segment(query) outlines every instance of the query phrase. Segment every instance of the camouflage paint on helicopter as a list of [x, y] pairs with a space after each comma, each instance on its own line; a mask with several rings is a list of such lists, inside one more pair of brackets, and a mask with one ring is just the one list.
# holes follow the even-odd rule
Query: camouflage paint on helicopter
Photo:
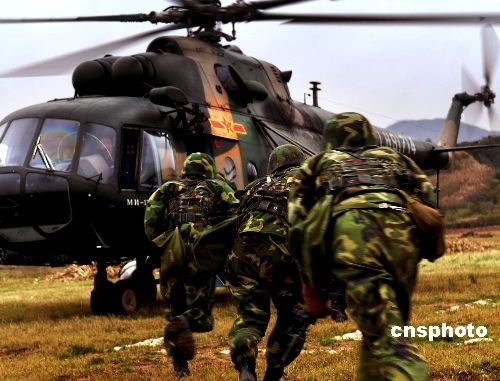
[[[249, 162], [249, 158], [241, 148], [240, 141], [255, 146], [267, 145], [256, 129], [253, 117], [272, 116], [275, 122], [292, 121], [295, 111], [284, 79], [280, 71], [271, 64], [243, 55], [239, 49], [234, 46], [224, 49], [191, 38], [161, 38], [161, 44], [175, 44], [177, 53], [191, 59], [196, 63], [205, 95], [204, 104], [208, 113], [208, 128], [207, 133], [217, 138], [227, 139], [233, 143], [214, 139], [214, 154], [218, 168], [224, 168], [225, 177], [241, 189], [251, 178], [248, 173], [244, 176], [247, 171], [242, 165]], [[262, 168], [262, 163], [256, 163], [255, 168]], [[236, 174], [234, 182], [230, 173]], [[264, 107], [258, 103], [265, 100]], [[269, 92], [264, 88], [269, 88], [275, 90]], [[267, 152], [274, 147], [268, 145]], [[263, 151], [263, 158], [267, 157], [267, 153]], [[256, 89], [257, 84], [262, 86]], [[234, 168], [228, 170], [228, 166]], [[263, 172], [258, 170], [258, 174]]]

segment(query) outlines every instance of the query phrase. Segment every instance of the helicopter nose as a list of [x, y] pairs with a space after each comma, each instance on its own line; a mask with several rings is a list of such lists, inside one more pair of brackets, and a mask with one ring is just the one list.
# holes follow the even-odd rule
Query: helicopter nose
[[33, 173], [27, 173], [24, 177], [19, 173], [0, 173], [0, 237], [9, 242], [28, 242], [44, 240], [44, 235], [54, 233], [69, 224], [72, 218], [69, 194], [69, 185], [66, 178], [49, 174]]
[[20, 173], [2, 173], [0, 176], [0, 226], [7, 226], [17, 219], [20, 203], [21, 177]]

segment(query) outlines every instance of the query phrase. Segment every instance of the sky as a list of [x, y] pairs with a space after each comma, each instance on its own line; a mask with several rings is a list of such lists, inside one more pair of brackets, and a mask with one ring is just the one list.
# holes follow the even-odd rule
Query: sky
[[[246, 54], [274, 64], [282, 70], [292, 70], [293, 74], [289, 85], [293, 99], [312, 103], [309, 81], [320, 81], [319, 106], [333, 112], [354, 111], [364, 113], [376, 126], [385, 127], [399, 120], [442, 118], [446, 116], [453, 95], [464, 90], [462, 82], [462, 66], [466, 67], [479, 86], [483, 84], [482, 73], [481, 25], [456, 26], [452, 25], [417, 26], [403, 25], [325, 25], [281, 24], [277, 22], [238, 23], [236, 44]], [[19, 25], [7, 24], [0, 25], [0, 73], [55, 56], [154, 29], [154, 25], [147, 23], [40, 23]], [[286, 7], [274, 8], [276, 12], [327, 13], [454, 12], [500, 12], [500, 3], [489, 0], [378, 0], [343, 0], [339, 1], [317, 0]], [[173, 3], [165, 0], [44, 0], [19, 0], [2, 4], [2, 18], [59, 17], [137, 13], [160, 11]], [[61, 76], [18, 78], [0, 78], [0, 119], [19, 108], [52, 99], [72, 96], [74, 92], [71, 82], [72, 67]], [[466, 112], [463, 120], [490, 130], [500, 131], [500, 126], [491, 126], [485, 112], [479, 117]], [[143, 52], [152, 38], [146, 39], [110, 53], [116, 55], [125, 55]], [[500, 80], [497, 75], [492, 82], [493, 90], [500, 91]], [[186, 35], [183, 29], [168, 34]], [[225, 25], [224, 31], [230, 34], [231, 26]], [[500, 35], [500, 24], [494, 28]]]

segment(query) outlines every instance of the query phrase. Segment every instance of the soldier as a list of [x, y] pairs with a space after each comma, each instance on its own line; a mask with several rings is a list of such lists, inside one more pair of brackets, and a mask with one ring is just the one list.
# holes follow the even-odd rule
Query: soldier
[[[414, 347], [401, 338], [391, 337], [390, 330], [392, 326], [405, 326], [409, 317], [411, 296], [416, 282], [418, 261], [423, 257], [434, 259], [431, 254], [418, 249], [427, 245], [408, 210], [412, 196], [429, 205], [434, 206], [435, 195], [430, 181], [411, 159], [390, 148], [376, 146], [372, 127], [365, 117], [356, 113], [343, 113], [335, 116], [326, 125], [324, 132], [325, 151], [311, 158], [303, 164], [295, 176], [289, 199], [290, 247], [296, 247], [303, 274], [303, 293], [306, 310], [318, 317], [325, 316], [326, 289], [332, 277], [346, 284], [347, 311], [357, 324], [363, 335], [360, 363], [358, 374], [360, 380], [427, 380], [427, 364]], [[423, 206], [433, 213], [439, 215], [435, 209]]]
[[195, 260], [191, 245], [198, 236], [212, 225], [233, 214], [238, 202], [231, 187], [224, 181], [218, 179], [215, 163], [211, 156], [200, 152], [190, 154], [185, 160], [180, 180], [168, 181], [158, 188], [148, 200], [145, 213], [145, 232], [147, 237], [163, 250], [161, 256], [160, 283], [161, 292], [167, 306], [165, 313], [167, 322], [164, 337], [168, 354], [173, 358], [174, 371], [179, 378], [190, 374], [188, 363], [195, 355], [193, 332], [207, 332], [212, 330], [214, 320], [212, 314], [216, 273], [222, 271], [226, 260], [225, 254], [217, 252], [209, 252], [197, 253]]
[[284, 367], [293, 361], [299, 354], [303, 346], [307, 327], [311, 321], [309, 315], [304, 311], [299, 278], [300, 274], [297, 261], [292, 258], [287, 247], [288, 224], [287, 219], [287, 202], [290, 182], [298, 166], [305, 159], [302, 151], [293, 145], [285, 144], [274, 149], [270, 155], [268, 167], [268, 176], [253, 182], [247, 186], [241, 197], [239, 228], [228, 262], [227, 279], [237, 302], [238, 317], [234, 322], [229, 335], [231, 357], [236, 369], [240, 372], [240, 381], [256, 381], [255, 369], [258, 350], [257, 344], [264, 335], [270, 318], [270, 301], [272, 300], [277, 310], [277, 321], [267, 343], [266, 357], [267, 365], [264, 381], [279, 380], [284, 372]]

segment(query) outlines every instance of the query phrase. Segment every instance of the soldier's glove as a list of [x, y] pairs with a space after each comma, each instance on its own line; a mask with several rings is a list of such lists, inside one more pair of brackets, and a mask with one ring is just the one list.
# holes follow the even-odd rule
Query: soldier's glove
[[330, 310], [327, 305], [328, 301], [326, 295], [319, 290], [309, 284], [305, 283], [302, 286], [302, 292], [304, 300], [304, 309], [310, 314], [317, 318], [325, 317], [330, 315]]

